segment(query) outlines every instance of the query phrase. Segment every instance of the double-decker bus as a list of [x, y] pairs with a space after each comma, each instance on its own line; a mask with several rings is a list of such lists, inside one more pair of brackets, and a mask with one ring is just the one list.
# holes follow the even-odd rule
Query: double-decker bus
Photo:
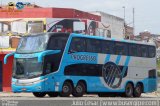
[[127, 97], [140, 97], [141, 93], [152, 92], [157, 89], [156, 59], [156, 49], [154, 45], [125, 40], [107, 39], [102, 37], [94, 36], [89, 36], [80, 34], [68, 33], [43, 33], [39, 34], [27, 36], [22, 37], [16, 50], [16, 52], [12, 53], [6, 55], [4, 59], [4, 63], [7, 63], [7, 58], [12, 55], [14, 55], [14, 60], [12, 80], [12, 92], [32, 92], [34, 96], [39, 97], [43, 97], [47, 94], [51, 97], [61, 96], [66, 97], [70, 96], [71, 94], [76, 97], [80, 97], [86, 94], [92, 93], [97, 94], [101, 97], [112, 96], [115, 94], [122, 94]]

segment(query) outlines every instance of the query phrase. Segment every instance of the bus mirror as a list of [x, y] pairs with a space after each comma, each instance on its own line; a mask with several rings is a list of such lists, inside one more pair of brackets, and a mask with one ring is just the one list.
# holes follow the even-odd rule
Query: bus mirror
[[11, 52], [13, 53], [10, 53], [6, 55], [5, 54], [4, 60], [4, 64], [7, 64], [7, 61], [8, 57], [9, 57], [15, 54], [15, 52]]
[[38, 56], [38, 62], [42, 62], [44, 56], [53, 54], [60, 53], [62, 51], [60, 50], [47, 50], [43, 52], [41, 52]]

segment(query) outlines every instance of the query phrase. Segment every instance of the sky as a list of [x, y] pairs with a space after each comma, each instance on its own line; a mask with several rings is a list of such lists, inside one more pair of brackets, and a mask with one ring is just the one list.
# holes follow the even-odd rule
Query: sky
[[6, 4], [11, 1], [16, 3], [17, 1], [34, 3], [40, 6], [45, 7], [56, 7], [69, 8], [73, 8], [85, 11], [100, 11], [108, 13], [119, 17], [124, 18], [124, 8], [123, 8], [125, 5], [125, 12], [126, 18], [125, 18], [127, 25], [128, 23], [131, 27], [133, 24], [133, 8], [135, 8], [135, 30], [136, 34], [139, 34], [139, 32], [148, 31], [154, 34], [160, 34], [160, 12], [159, 14], [160, 6], [160, 0], [1, 0], [2, 5], [3, 4]]

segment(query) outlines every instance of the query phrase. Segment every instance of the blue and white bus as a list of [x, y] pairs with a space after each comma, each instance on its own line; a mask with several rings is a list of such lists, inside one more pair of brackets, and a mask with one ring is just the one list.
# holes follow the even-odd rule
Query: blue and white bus
[[12, 80], [12, 88], [13, 92], [32, 92], [34, 96], [39, 97], [43, 97], [47, 94], [51, 97], [61, 96], [66, 97], [70, 96], [71, 94], [76, 97], [80, 97], [86, 94], [94, 93], [101, 97], [112, 96], [115, 94], [122, 94], [127, 97], [140, 97], [142, 92], [143, 93], [156, 91], [157, 87], [156, 59], [156, 49], [154, 45], [124, 40], [108, 39], [101, 37], [78, 34], [60, 33], [44, 33], [40, 34], [27, 36], [22, 37], [16, 50], [16, 52], [12, 53], [6, 55], [4, 59], [4, 63], [7, 63], [7, 58], [12, 55], [14, 55], [14, 60]]

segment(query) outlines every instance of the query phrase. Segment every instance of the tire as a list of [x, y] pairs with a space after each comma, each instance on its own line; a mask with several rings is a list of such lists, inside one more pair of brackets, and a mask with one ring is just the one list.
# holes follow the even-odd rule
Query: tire
[[44, 97], [46, 94], [47, 93], [41, 92], [33, 92], [33, 95], [36, 97]]
[[63, 97], [69, 97], [72, 92], [72, 88], [73, 90], [71, 83], [70, 82], [66, 82], [63, 84], [62, 91], [60, 92], [60, 96]]
[[79, 82], [74, 89], [72, 95], [75, 97], [82, 97], [83, 95], [86, 91], [86, 87], [84, 83], [83, 82]]
[[124, 96], [127, 97], [133, 97], [133, 87], [131, 83], [128, 83], [125, 88], [125, 91]]
[[137, 84], [135, 88], [134, 87], [134, 91], [133, 96], [136, 97], [140, 97], [142, 92], [142, 88], [141, 84]]
[[48, 95], [50, 97], [57, 97], [58, 95], [58, 93], [56, 92], [49, 92]]

